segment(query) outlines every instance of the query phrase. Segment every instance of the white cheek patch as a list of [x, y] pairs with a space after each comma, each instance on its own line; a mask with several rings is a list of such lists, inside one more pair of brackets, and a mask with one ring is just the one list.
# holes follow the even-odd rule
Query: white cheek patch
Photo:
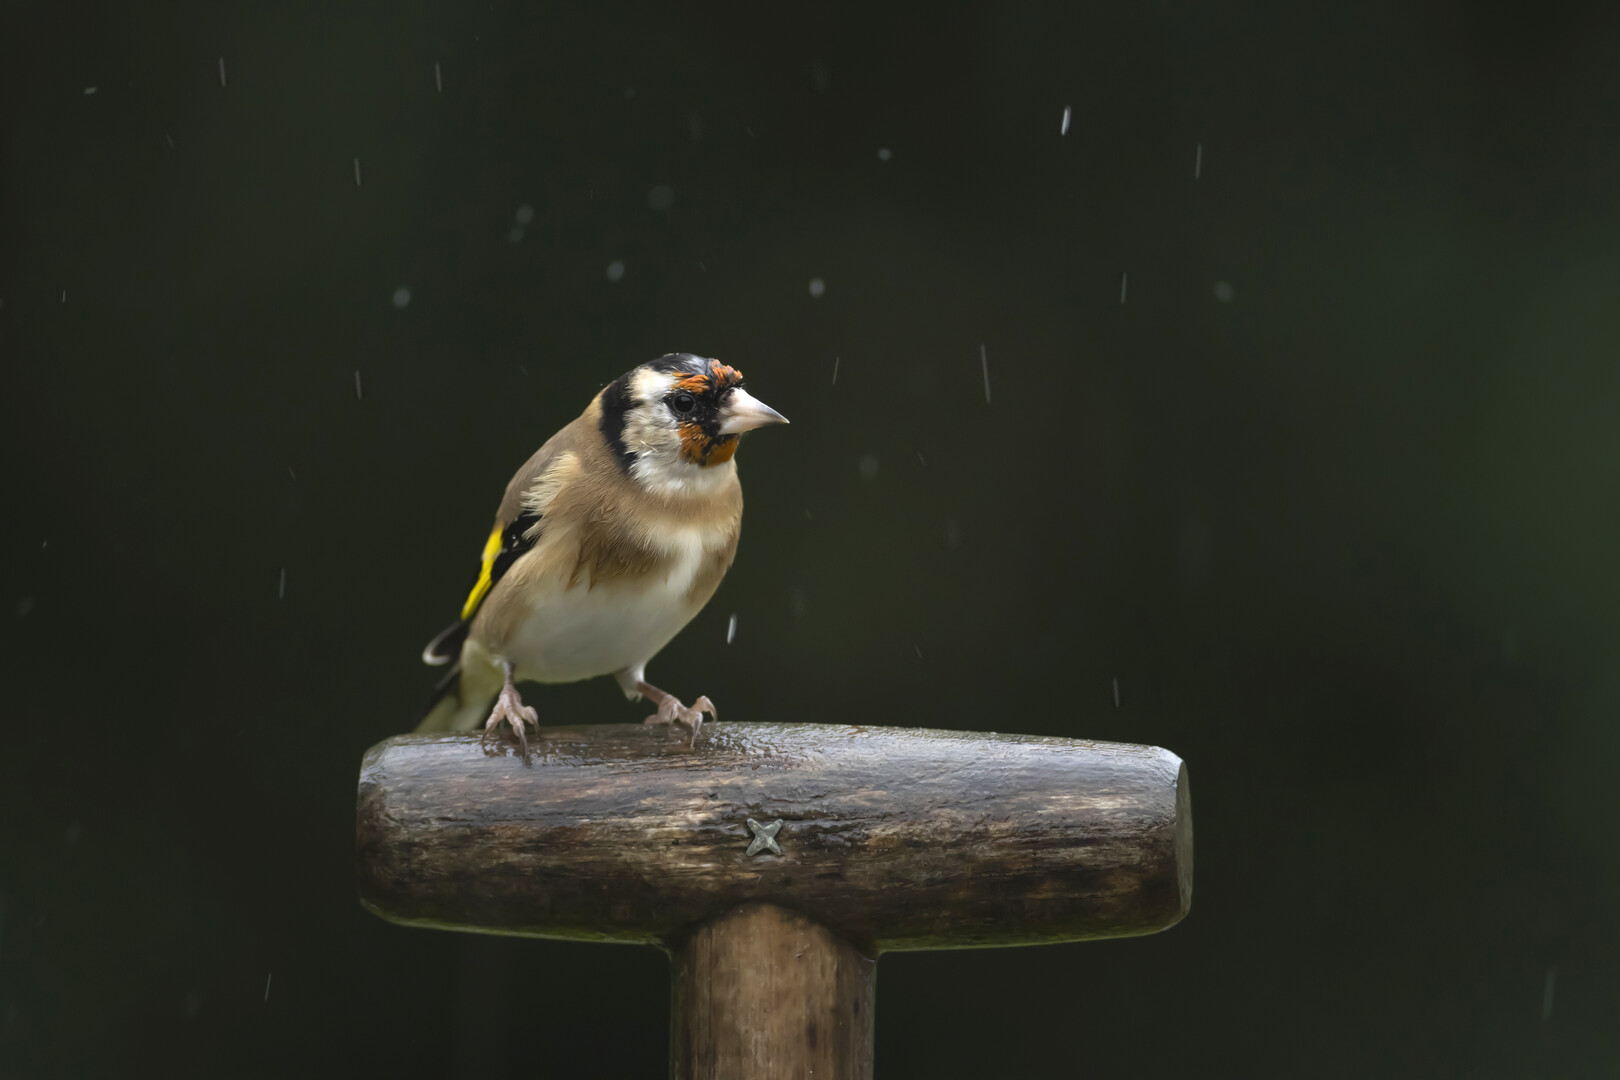
[[671, 384], [670, 376], [653, 371], [640, 371], [632, 378], [630, 387], [632, 404], [626, 415], [621, 437], [627, 451], [636, 455], [638, 461], [679, 452], [680, 438], [673, 419], [662, 401]]

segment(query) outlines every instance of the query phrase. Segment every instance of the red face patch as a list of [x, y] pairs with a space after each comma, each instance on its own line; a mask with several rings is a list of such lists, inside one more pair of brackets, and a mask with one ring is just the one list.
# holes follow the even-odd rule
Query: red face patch
[[694, 464], [709, 466], [721, 464], [732, 459], [739, 439], [734, 435], [710, 436], [699, 423], [686, 422], [679, 425], [683, 457]]
[[690, 374], [674, 383], [674, 388], [699, 395], [716, 394], [741, 382], [743, 377], [740, 371], [717, 360], [710, 360], [709, 371]]

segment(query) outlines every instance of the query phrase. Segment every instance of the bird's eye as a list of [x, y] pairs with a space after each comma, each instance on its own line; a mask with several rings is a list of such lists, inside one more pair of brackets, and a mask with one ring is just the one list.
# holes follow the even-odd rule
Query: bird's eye
[[670, 406], [678, 413], [684, 414], [689, 413], [694, 409], [696, 403], [694, 397], [688, 392], [679, 392], [669, 399]]

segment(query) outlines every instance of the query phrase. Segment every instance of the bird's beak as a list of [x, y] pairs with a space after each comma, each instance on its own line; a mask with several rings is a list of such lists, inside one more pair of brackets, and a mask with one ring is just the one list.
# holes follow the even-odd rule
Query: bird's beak
[[732, 388], [721, 411], [722, 421], [718, 431], [722, 435], [734, 435], [768, 425], [789, 422], [787, 418], [753, 397], [740, 387]]

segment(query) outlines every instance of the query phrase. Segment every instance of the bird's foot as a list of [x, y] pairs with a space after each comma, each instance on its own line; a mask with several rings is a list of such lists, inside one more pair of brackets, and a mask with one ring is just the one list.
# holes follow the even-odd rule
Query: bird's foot
[[647, 725], [678, 723], [691, 729], [691, 739], [688, 745], [695, 745], [706, 712], [711, 719], [718, 720], [717, 711], [708, 696], [698, 696], [691, 706], [686, 706], [675, 696], [643, 682], [637, 685], [637, 690], [645, 697], [656, 704], [658, 712], [644, 721]]
[[538, 734], [538, 714], [534, 708], [524, 705], [518, 692], [509, 677], [507, 682], [496, 698], [491, 714], [485, 726], [482, 738], [486, 740], [492, 736], [499, 737], [502, 732], [502, 725], [509, 725], [521, 745], [523, 761], [528, 764], [529, 756], [525, 724], [535, 724]]

